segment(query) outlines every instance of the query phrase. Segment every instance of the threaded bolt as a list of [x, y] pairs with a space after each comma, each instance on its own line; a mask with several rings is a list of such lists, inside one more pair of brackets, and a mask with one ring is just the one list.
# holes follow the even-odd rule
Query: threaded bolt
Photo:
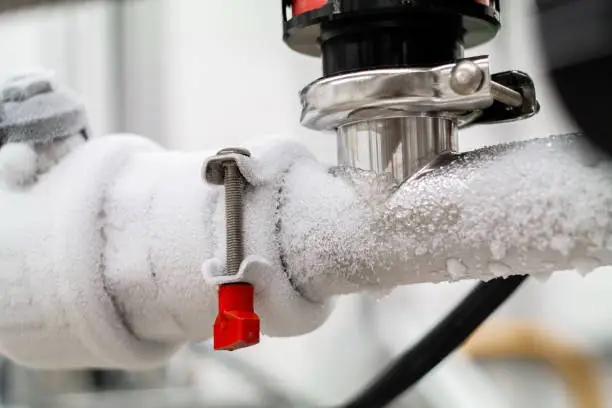
[[[226, 274], [231, 275], [237, 274], [244, 257], [243, 230], [243, 217], [244, 189], [246, 182], [235, 162], [228, 162], [223, 164], [224, 170], [225, 210], [226, 224]], [[229, 154], [239, 154], [250, 157], [250, 151], [240, 148], [227, 148], [218, 152], [218, 155]]]

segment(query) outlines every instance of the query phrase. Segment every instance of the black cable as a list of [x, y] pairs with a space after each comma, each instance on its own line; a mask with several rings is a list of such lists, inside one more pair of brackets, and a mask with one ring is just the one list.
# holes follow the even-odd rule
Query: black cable
[[10, 394], [9, 396], [11, 383], [10, 374], [10, 368], [8, 360], [0, 356], [0, 407], [8, 404], [9, 402]]
[[414, 385], [464, 342], [500, 305], [506, 301], [525, 280], [528, 276], [512, 276], [507, 278], [497, 278], [487, 282], [481, 282], [440, 322], [424, 337], [417, 344], [395, 360], [378, 378], [356, 397], [343, 407], [349, 408], [375, 408], [384, 407], [405, 391]]

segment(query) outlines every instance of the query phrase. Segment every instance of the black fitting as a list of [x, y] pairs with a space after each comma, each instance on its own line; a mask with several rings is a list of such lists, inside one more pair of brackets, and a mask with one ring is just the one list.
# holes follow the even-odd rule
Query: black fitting
[[406, 15], [389, 16], [343, 21], [334, 20], [321, 24], [321, 33], [319, 40], [322, 53], [323, 71], [325, 76], [367, 69], [438, 65], [463, 58], [463, 41], [464, 31], [461, 17], [456, 15], [433, 16], [427, 13], [411, 13]]
[[439, 65], [463, 58], [463, 49], [479, 45], [493, 38], [499, 29], [499, 0], [330, 0], [321, 7], [289, 17], [290, 1], [283, 0], [284, 40], [293, 49], [303, 54], [322, 57], [324, 76], [330, 76], [353, 71], [384, 68]]

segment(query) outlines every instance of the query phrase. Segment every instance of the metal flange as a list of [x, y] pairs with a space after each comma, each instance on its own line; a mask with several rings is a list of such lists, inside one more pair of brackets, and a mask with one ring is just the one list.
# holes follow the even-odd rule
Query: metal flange
[[[499, 121], [516, 120], [531, 116], [539, 110], [532, 81], [526, 74], [516, 71], [491, 75], [488, 57], [482, 56], [428, 68], [407, 68], [370, 70], [322, 78], [305, 87], [300, 94], [302, 106], [301, 124], [313, 130], [332, 130], [358, 121], [390, 118], [409, 115], [415, 116], [433, 114], [462, 122], [462, 118], [473, 112], [485, 112], [483, 123], [495, 123], [496, 117]], [[486, 113], [489, 108], [493, 108], [490, 112]]]

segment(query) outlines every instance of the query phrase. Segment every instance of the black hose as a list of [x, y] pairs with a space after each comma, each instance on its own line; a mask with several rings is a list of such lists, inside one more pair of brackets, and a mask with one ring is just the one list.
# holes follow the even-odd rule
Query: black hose
[[528, 276], [512, 276], [507, 278], [497, 278], [487, 282], [481, 282], [435, 327], [413, 347], [405, 352], [392, 363], [378, 378], [356, 397], [343, 407], [349, 408], [375, 408], [384, 407], [423, 378], [445, 358], [460, 346], [500, 305], [506, 301], [525, 280]]

